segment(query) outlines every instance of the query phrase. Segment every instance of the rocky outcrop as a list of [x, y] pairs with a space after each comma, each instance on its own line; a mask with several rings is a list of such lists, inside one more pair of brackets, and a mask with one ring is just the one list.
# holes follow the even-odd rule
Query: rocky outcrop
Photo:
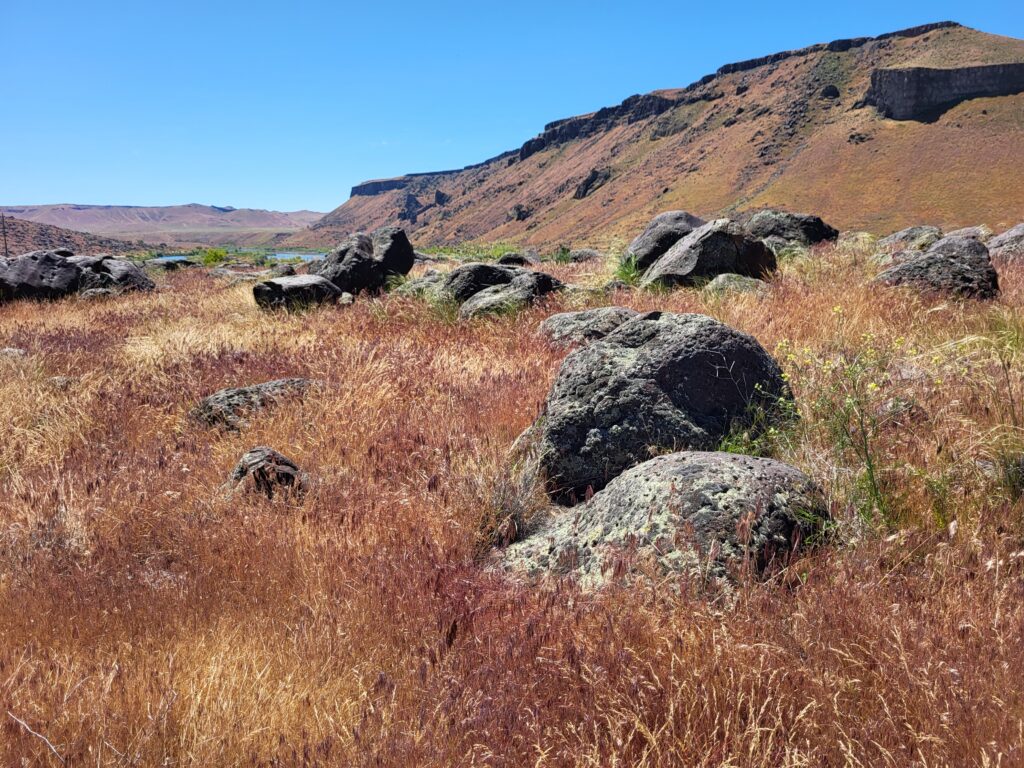
[[790, 396], [779, 366], [754, 338], [703, 315], [651, 312], [628, 320], [606, 336], [567, 355], [546, 400], [545, 410], [536, 425], [538, 468], [554, 498], [566, 501], [583, 498], [589, 487], [597, 491], [622, 472], [660, 450], [713, 450], [734, 427], [759, 429], [768, 425], [779, 400]]
[[617, 576], [644, 572], [657, 577], [674, 574], [703, 583], [709, 578], [724, 578], [745, 568], [760, 574], [773, 565], [784, 566], [801, 545], [821, 529], [829, 514], [821, 491], [802, 471], [774, 460], [725, 453], [681, 452], [650, 459], [618, 476], [588, 501], [570, 511], [552, 515], [521, 541], [506, 548], [500, 558], [506, 570], [535, 577], [548, 573], [575, 577], [582, 588], [599, 588]]
[[760, 278], [776, 269], [777, 264], [775, 254], [761, 241], [748, 237], [739, 225], [726, 219], [719, 219], [699, 227], [676, 243], [645, 272], [640, 282], [641, 287], [656, 285], [668, 287], [677, 286], [693, 286], [724, 273], [732, 273], [755, 278]]
[[879, 69], [872, 72], [871, 85], [865, 99], [866, 103], [873, 104], [884, 116], [898, 120], [930, 121], [960, 102], [973, 98], [1011, 95], [1024, 92], [1024, 62], [1015, 63], [943, 69], [922, 67]]
[[574, 198], [578, 200], [583, 199], [610, 180], [611, 176], [611, 170], [607, 168], [599, 169], [595, 168], [584, 178], [576, 188], [574, 194]]
[[237, 429], [246, 424], [245, 417], [285, 398], [299, 395], [306, 391], [310, 383], [308, 379], [296, 378], [286, 378], [244, 387], [222, 389], [202, 399], [191, 412], [192, 418], [206, 425], [231, 429]]

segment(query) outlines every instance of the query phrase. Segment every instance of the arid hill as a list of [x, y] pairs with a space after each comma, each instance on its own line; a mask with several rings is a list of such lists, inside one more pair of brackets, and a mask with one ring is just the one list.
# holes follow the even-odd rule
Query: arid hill
[[1024, 188], [1019, 183], [1019, 169], [1024, 158], [1024, 42], [944, 22], [869, 38], [840, 40], [725, 66], [688, 87], [631, 97], [618, 106], [552, 123], [521, 147], [465, 169], [370, 181], [354, 187], [349, 200], [308, 229], [285, 240], [290, 245], [325, 246], [352, 231], [401, 222], [419, 244], [440, 244], [467, 241], [506, 241], [543, 246], [562, 244], [608, 246], [623, 242], [660, 210], [684, 209], [706, 216], [769, 206], [817, 212], [839, 228], [887, 232], [912, 224], [929, 223], [950, 228], [985, 223], [998, 230], [1024, 219]]
[[[35, 250], [64, 248], [82, 255], [90, 255], [102, 253], [119, 254], [147, 250], [144, 245], [113, 238], [103, 237], [50, 225], [5, 216], [4, 223], [8, 253], [13, 256]], [[0, 258], [4, 255], [2, 238], [0, 240]]]
[[102, 235], [135, 240], [140, 238], [148, 243], [170, 243], [180, 245], [215, 245], [228, 244], [260, 245], [269, 244], [318, 220], [322, 214], [309, 211], [285, 212], [212, 206], [195, 204], [155, 207], [59, 204], [32, 206], [9, 206], [0, 210], [7, 214], [26, 220]]

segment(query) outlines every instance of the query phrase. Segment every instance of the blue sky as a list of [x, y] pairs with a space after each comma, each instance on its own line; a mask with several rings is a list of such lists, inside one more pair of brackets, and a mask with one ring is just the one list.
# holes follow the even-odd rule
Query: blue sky
[[0, 15], [0, 204], [77, 203], [161, 205], [193, 202], [263, 208], [329, 210], [345, 200], [352, 185], [364, 179], [465, 166], [519, 145], [552, 120], [613, 104], [634, 93], [685, 85], [725, 63], [841, 37], [869, 35], [947, 18], [993, 33], [1024, 38], [1024, 3], [1014, 0], [795, 3], [773, 2], [533, 2], [293, 2], [286, 4], [223, 2], [128, 3], [3, 0]]

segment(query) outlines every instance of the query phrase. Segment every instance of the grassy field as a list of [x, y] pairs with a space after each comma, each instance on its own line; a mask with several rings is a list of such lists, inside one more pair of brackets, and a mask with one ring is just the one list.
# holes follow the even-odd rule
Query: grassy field
[[[248, 288], [187, 270], [162, 278], [162, 291], [101, 302], [0, 305], [0, 345], [26, 349], [26, 357], [0, 356], [0, 598], [0, 765], [159, 766], [986, 766], [1024, 766], [1024, 471], [1013, 462], [1024, 447], [1024, 267], [1002, 265], [999, 302], [959, 304], [871, 286], [868, 250], [843, 245], [785, 261], [767, 296], [708, 297], [697, 291], [561, 296], [543, 307], [467, 324], [416, 300], [387, 297], [291, 315], [258, 312]], [[553, 311], [607, 303], [710, 315], [752, 334], [780, 360], [795, 394], [801, 419], [753, 444], [736, 435], [729, 447], [776, 456], [807, 471], [824, 487], [837, 525], [835, 539], [767, 583], [741, 582], [732, 602], [701, 598], [683, 585], [651, 584], [582, 595], [569, 584], [514, 584], [488, 568], [486, 540], [507, 489], [506, 450], [538, 412], [564, 353], [537, 339], [537, 324]], [[236, 434], [201, 427], [186, 416], [197, 400], [215, 389], [304, 375], [320, 383], [304, 397], [264, 411]], [[274, 446], [311, 474], [314, 488], [302, 499], [226, 496], [220, 487], [242, 452], [261, 443]], [[612, 265], [545, 265], [563, 280], [597, 285], [610, 276]]]

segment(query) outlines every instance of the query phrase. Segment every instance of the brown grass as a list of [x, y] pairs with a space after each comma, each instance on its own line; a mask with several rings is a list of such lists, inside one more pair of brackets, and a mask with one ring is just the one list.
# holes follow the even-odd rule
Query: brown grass
[[[1024, 765], [1024, 523], [1016, 486], [982, 470], [1020, 446], [1023, 269], [1003, 268], [1004, 298], [993, 304], [946, 303], [868, 286], [864, 251], [846, 247], [786, 263], [768, 298], [707, 299], [696, 291], [615, 296], [633, 307], [706, 312], [755, 335], [783, 364], [800, 404], [801, 422], [760, 447], [804, 468], [825, 486], [838, 526], [836, 539], [767, 584], [742, 583], [735, 604], [718, 605], [657, 584], [582, 596], [568, 584], [521, 585], [499, 579], [480, 559], [481, 540], [506, 479], [502, 467], [506, 449], [537, 412], [563, 354], [536, 340], [536, 324], [553, 310], [599, 301], [565, 297], [515, 316], [457, 325], [427, 304], [387, 297], [292, 316], [258, 313], [247, 287], [226, 287], [201, 274], [171, 274], [164, 291], [106, 302], [0, 306], [0, 345], [25, 347], [28, 358], [0, 360], [0, 484], [0, 765], [54, 765], [47, 739], [68, 765], [695, 766], [1005, 766]], [[303, 399], [265, 411], [239, 434], [203, 429], [186, 419], [195, 400], [217, 388], [303, 374], [323, 382]], [[242, 452], [261, 443], [281, 449], [316, 480], [304, 499], [225, 497], [218, 488]], [[884, 510], [865, 493], [863, 460], [841, 437], [840, 413], [852, 402], [870, 414], [894, 396], [914, 400], [927, 416], [872, 424], [869, 446], [884, 497]], [[599, 282], [597, 267], [558, 267], [563, 278]], [[74, 376], [63, 389], [51, 376]]]

